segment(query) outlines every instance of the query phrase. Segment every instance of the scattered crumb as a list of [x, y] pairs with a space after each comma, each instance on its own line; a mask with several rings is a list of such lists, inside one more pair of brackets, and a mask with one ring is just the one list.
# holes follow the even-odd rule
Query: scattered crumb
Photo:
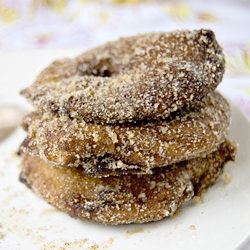
[[44, 231], [42, 232], [47, 232], [48, 231], [48, 227], [39, 227], [38, 230], [39, 232]]
[[111, 244], [116, 240], [114, 238], [110, 238], [108, 241], [109, 244]]
[[0, 232], [0, 241], [4, 236], [4, 234]]
[[42, 250], [51, 250], [56, 248], [56, 245], [50, 242], [46, 243], [39, 249]]
[[73, 250], [77, 249], [94, 250], [99, 248], [99, 246], [95, 243], [93, 243], [89, 242], [89, 239], [85, 238], [82, 240], [77, 240], [70, 242], [61, 242], [55, 243], [57, 242], [51, 242], [45, 243], [41, 249], [42, 250]]
[[136, 229], [129, 230], [125, 233], [128, 235], [132, 235], [136, 233], [140, 233], [144, 231], [144, 229], [142, 228], [134, 228]]
[[193, 230], [192, 231], [196, 230], [196, 227], [194, 225], [190, 225], [189, 228], [189, 230]]
[[200, 196], [195, 196], [194, 195], [193, 200], [196, 205], [200, 205], [204, 203], [203, 202]]
[[99, 248], [99, 247], [95, 242], [94, 245], [88, 248], [90, 250], [94, 250]]
[[109, 240], [105, 242], [102, 244], [102, 249], [106, 249], [110, 247], [113, 243], [115, 240], [114, 238], [109, 238], [111, 239], [107, 239]]
[[37, 244], [42, 243], [47, 239], [43, 236], [39, 235], [38, 235], [34, 237], [33, 235], [32, 240], [32, 241], [36, 243]]
[[225, 184], [230, 184], [231, 182], [231, 176], [227, 173], [226, 172], [223, 176], [224, 185]]
[[54, 208], [49, 208], [51, 209], [45, 209], [41, 212], [41, 216], [48, 215], [58, 212], [58, 209]]
[[90, 240], [87, 238], [85, 238], [80, 242], [85, 243]]
[[29, 211], [28, 211], [24, 209], [18, 209], [15, 211], [19, 214], [29, 214]]

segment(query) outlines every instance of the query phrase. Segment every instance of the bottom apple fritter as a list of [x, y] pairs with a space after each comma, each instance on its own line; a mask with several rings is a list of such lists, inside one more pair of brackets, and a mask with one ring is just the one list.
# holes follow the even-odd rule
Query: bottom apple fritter
[[159, 220], [174, 214], [178, 207], [214, 183], [221, 173], [226, 162], [230, 160], [234, 160], [236, 147], [230, 140], [226, 140], [215, 152], [209, 154], [205, 157], [200, 157], [164, 167], [153, 169], [153, 174], [123, 174], [119, 176], [111, 176], [98, 178], [89, 176], [83, 168], [63, 168], [53, 167], [44, 161], [37, 157], [25, 154], [23, 158], [22, 169], [20, 176], [20, 180], [25, 183], [49, 203], [72, 216], [90, 220], [101, 223], [108, 224], [116, 224], [143, 223]]

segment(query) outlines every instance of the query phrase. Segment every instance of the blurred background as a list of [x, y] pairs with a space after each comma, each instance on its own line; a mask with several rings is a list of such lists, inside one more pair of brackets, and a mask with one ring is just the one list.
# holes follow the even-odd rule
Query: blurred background
[[224, 49], [227, 65], [226, 73], [223, 81], [218, 88], [230, 99], [250, 118], [250, 0], [221, 1], [217, 0], [204, 1], [200, 0], [180, 1], [169, 1], [157, 0], [153, 1], [141, 0], [98, 0], [94, 1], [82, 0], [0, 0], [0, 103], [27, 105], [26, 101], [19, 95], [19, 91], [33, 82], [37, 74], [53, 60], [62, 57], [73, 56], [87, 49], [98, 45], [110, 40], [114, 40], [121, 36], [125, 36], [152, 31], [170, 31], [176, 29], [184, 29], [207, 28], [211, 29], [215, 32], [217, 39]]
[[218, 39], [223, 43], [227, 43], [225, 49], [230, 50], [227, 44], [245, 49], [249, 40], [250, 8], [250, 1], [212, 1], [175, 1], [117, 0], [99, 0], [94, 1], [80, 0], [0, 0], [0, 48], [6, 50], [11, 50], [39, 48], [82, 48], [92, 46], [103, 43], [107, 40], [113, 40], [120, 36], [124, 36], [151, 31], [167, 31], [175, 29], [208, 27], [215, 30]]

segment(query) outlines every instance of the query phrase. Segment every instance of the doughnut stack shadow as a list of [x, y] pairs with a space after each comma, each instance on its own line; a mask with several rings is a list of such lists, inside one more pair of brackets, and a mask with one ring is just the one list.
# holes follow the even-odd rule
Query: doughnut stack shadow
[[56, 61], [43, 70], [32, 85], [21, 92], [34, 107], [35, 111], [24, 117], [23, 128], [28, 134], [19, 148], [23, 159], [20, 179], [49, 203], [73, 216], [105, 224], [115, 224], [143, 223], [159, 220], [171, 215], [184, 203], [213, 184], [222, 172], [225, 164], [236, 157], [236, 145], [228, 137], [231, 115], [229, 104], [215, 89], [222, 80], [225, 66], [224, 54], [212, 31], [203, 29], [190, 31], [186, 30], [141, 34], [130, 37], [121, 38], [88, 51], [72, 59], [68, 58]]

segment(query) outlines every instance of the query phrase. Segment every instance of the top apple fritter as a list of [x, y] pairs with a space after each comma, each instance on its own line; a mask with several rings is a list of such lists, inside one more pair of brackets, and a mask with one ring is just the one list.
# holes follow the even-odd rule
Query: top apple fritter
[[161, 32], [142, 34], [117, 40], [90, 50], [73, 59], [63, 59], [54, 62], [44, 70], [40, 74], [32, 85], [21, 92], [36, 108], [51, 112], [60, 116], [67, 116], [90, 122], [106, 124], [114, 124], [144, 120], [155, 120], [164, 119], [169, 116], [171, 112], [178, 110], [188, 103], [198, 100], [217, 87], [223, 76], [225, 64], [224, 56], [213, 32], [209, 30], [201, 29], [202, 30], [187, 31]]

